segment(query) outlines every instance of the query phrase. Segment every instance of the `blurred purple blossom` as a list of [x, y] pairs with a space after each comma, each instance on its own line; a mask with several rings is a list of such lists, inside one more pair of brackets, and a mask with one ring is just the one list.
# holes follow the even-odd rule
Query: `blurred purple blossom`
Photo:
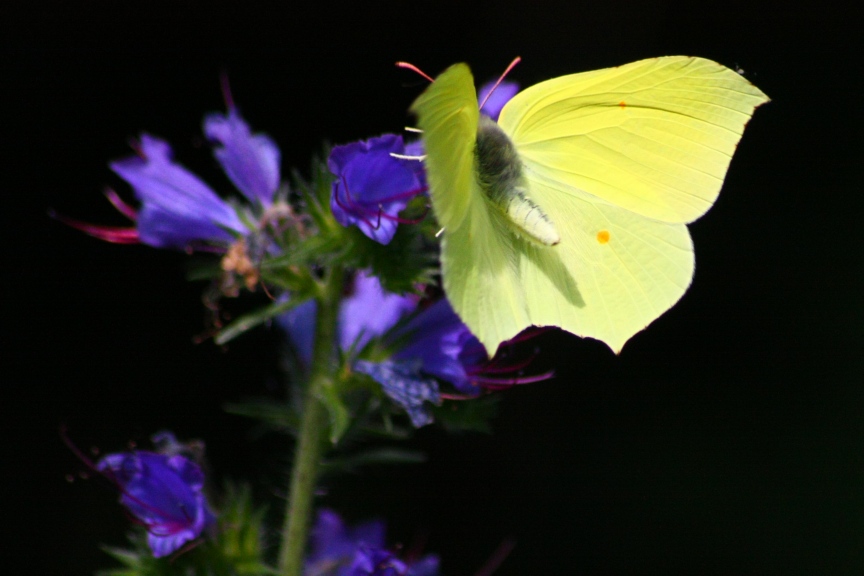
[[[111, 162], [110, 168], [131, 186], [140, 206], [137, 210], [123, 202], [113, 190], [107, 193], [109, 199], [120, 212], [136, 222], [136, 227], [115, 227], [95, 225], [59, 216], [62, 221], [97, 238], [116, 243], [141, 243], [160, 248], [190, 249], [208, 245], [223, 248], [234, 241], [236, 235], [247, 235], [250, 231], [238, 215], [236, 207], [222, 198], [207, 184], [174, 160], [170, 145], [164, 140], [143, 132], [133, 146], [138, 155]], [[202, 126], [206, 137], [215, 144], [214, 155], [231, 181], [247, 199], [265, 209], [271, 206], [280, 178], [280, 151], [267, 135], [253, 133], [234, 107], [230, 105], [227, 114], [208, 114]]]
[[280, 182], [280, 151], [276, 144], [265, 134], [252, 134], [247, 123], [242, 119], [235, 108], [230, 107], [226, 115], [216, 113], [206, 116], [203, 127], [204, 132], [208, 139], [218, 145], [214, 150], [214, 154], [228, 177], [240, 191], [252, 202], [260, 202], [264, 207], [272, 204], [274, 196]]
[[385, 525], [379, 521], [368, 522], [352, 528], [346, 527], [338, 514], [328, 509], [324, 509], [319, 512], [317, 520], [311, 531], [310, 552], [307, 557], [304, 572], [305, 576], [438, 576], [438, 557], [429, 554], [415, 562], [400, 560], [391, 552], [385, 548]]
[[[411, 295], [399, 295], [384, 290], [378, 278], [364, 271], [358, 271], [353, 278], [350, 291], [341, 302], [338, 320], [338, 334], [339, 344], [342, 350], [347, 350], [353, 346], [356, 350], [360, 350], [373, 338], [382, 336], [396, 324], [402, 317], [416, 308], [418, 297]], [[299, 305], [279, 317], [278, 322], [287, 333], [290, 341], [301, 361], [307, 365], [311, 362], [315, 328], [316, 304], [313, 299]]]
[[200, 179], [173, 160], [171, 149], [167, 142], [147, 134], [142, 134], [137, 146], [139, 155], [110, 163], [112, 170], [129, 183], [141, 205], [137, 221], [137, 227], [141, 242], [152, 246], [184, 249], [196, 242], [231, 243], [232, 237], [228, 229], [240, 234], [245, 228], [233, 208]]

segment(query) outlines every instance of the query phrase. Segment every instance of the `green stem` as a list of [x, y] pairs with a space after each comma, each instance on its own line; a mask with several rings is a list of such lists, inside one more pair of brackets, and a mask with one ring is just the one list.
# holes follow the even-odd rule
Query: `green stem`
[[306, 544], [312, 512], [316, 479], [327, 436], [327, 410], [320, 400], [323, 389], [332, 384], [336, 322], [344, 275], [339, 267], [334, 267], [323, 283], [317, 302], [316, 330], [310, 376], [305, 393], [302, 419], [291, 476], [279, 558], [279, 571], [282, 576], [302, 576]]

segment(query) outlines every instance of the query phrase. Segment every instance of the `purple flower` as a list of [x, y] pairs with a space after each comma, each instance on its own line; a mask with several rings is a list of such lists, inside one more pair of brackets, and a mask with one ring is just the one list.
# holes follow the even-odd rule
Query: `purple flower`
[[[417, 298], [411, 295], [403, 296], [385, 291], [376, 277], [359, 270], [354, 277], [351, 292], [340, 303], [337, 331], [341, 350], [361, 350], [371, 339], [385, 335], [402, 318], [417, 307]], [[416, 428], [432, 422], [432, 418], [423, 404], [428, 401], [438, 404], [440, 400], [437, 382], [419, 373], [420, 364], [414, 361], [379, 363], [356, 361], [354, 367], [357, 371], [367, 374], [380, 383], [385, 394], [405, 409]], [[312, 358], [317, 306], [314, 300], [303, 303], [279, 317], [279, 323], [287, 333], [290, 341], [300, 360], [308, 366]]]
[[[381, 336], [393, 327], [402, 317], [416, 308], [417, 298], [411, 295], [405, 296], [385, 291], [377, 278], [363, 271], [358, 271], [354, 277], [350, 292], [341, 302], [338, 320], [338, 337], [341, 350], [347, 350], [353, 346], [355, 350], [360, 350], [373, 338]], [[279, 317], [278, 322], [286, 332], [298, 356], [307, 366], [311, 362], [317, 310], [315, 300], [305, 302]]]
[[398, 361], [390, 360], [382, 362], [372, 362], [359, 360], [354, 363], [354, 369], [369, 376], [381, 385], [384, 393], [403, 408], [408, 415], [414, 427], [418, 428], [431, 423], [434, 419], [425, 403], [440, 404], [441, 398], [437, 381], [422, 374], [422, 363], [413, 359], [406, 361]]
[[[306, 560], [305, 575], [310, 576], [348, 574], [348, 568], [358, 548], [365, 546], [380, 548], [384, 546], [385, 534], [385, 525], [378, 521], [369, 522], [352, 528], [347, 528], [337, 513], [328, 509], [323, 509], [318, 513], [318, 517], [310, 535], [310, 552]], [[339, 571], [333, 570], [341, 566]]]
[[122, 494], [120, 501], [129, 511], [148, 531], [148, 543], [155, 557], [162, 557], [177, 551], [186, 543], [200, 536], [203, 531], [215, 523], [215, 517], [208, 507], [203, 491], [204, 481], [203, 473], [198, 465], [180, 454], [171, 455], [142, 451], [106, 455], [97, 463], [96, 468], [117, 484]]
[[206, 117], [204, 123], [204, 132], [208, 139], [220, 145], [214, 149], [214, 154], [229, 178], [234, 184], [250, 201], [259, 202], [265, 206], [269, 206], [280, 183], [280, 150], [268, 136], [261, 134], [251, 134], [249, 127], [232, 106], [227, 115], [211, 114]]
[[377, 549], [363, 548], [358, 549], [355, 555], [354, 560], [349, 572], [349, 576], [402, 576], [406, 574], [408, 570], [407, 565], [396, 557], [393, 553], [387, 550]]
[[405, 146], [400, 135], [386, 134], [379, 137], [334, 147], [328, 159], [328, 168], [336, 178], [332, 186], [331, 209], [337, 221], [344, 226], [356, 225], [369, 238], [386, 245], [392, 240], [400, 221], [398, 215], [412, 198], [424, 190], [419, 175], [419, 162], [394, 158], [391, 154], [405, 154]]
[[404, 344], [389, 361], [379, 362], [356, 361], [353, 368], [376, 380], [388, 396], [405, 409], [414, 427], [421, 427], [434, 421], [432, 415], [426, 403], [440, 404], [442, 396], [436, 379], [452, 384], [460, 393], [475, 396], [481, 393], [480, 374], [489, 363], [485, 349], [455, 313], [445, 297], [420, 312], [392, 335], [393, 339]]
[[552, 372], [529, 376], [523, 376], [520, 371], [527, 366], [533, 358], [517, 361], [508, 356], [511, 345], [539, 334], [543, 329], [529, 329], [502, 346], [494, 358], [490, 360], [483, 346], [456, 314], [445, 297], [421, 311], [399, 330], [396, 336], [405, 339], [406, 343], [392, 358], [397, 361], [414, 361], [419, 363], [421, 373], [449, 383], [461, 393], [474, 397], [486, 389], [496, 389], [545, 380], [552, 376]]
[[141, 242], [155, 247], [186, 248], [194, 242], [207, 242], [228, 243], [233, 239], [227, 229], [239, 233], [245, 229], [234, 209], [199, 178], [173, 161], [171, 148], [165, 141], [143, 133], [138, 144], [139, 155], [110, 163], [112, 170], [129, 183], [142, 205], [138, 216], [137, 225]]
[[488, 360], [485, 350], [477, 339], [456, 314], [445, 297], [421, 311], [405, 326], [404, 332], [409, 335], [408, 343], [393, 356], [402, 360], [415, 359], [420, 361], [424, 372], [450, 383], [459, 391], [476, 395], [480, 390], [471, 380], [471, 376], [477, 367], [484, 365]]
[[[196, 176], [174, 160], [170, 144], [144, 132], [134, 146], [138, 155], [111, 162], [110, 168], [131, 186], [141, 207], [137, 210], [126, 204], [112, 190], [108, 194], [109, 199], [124, 215], [137, 222], [134, 228], [99, 226], [59, 216], [62, 221], [97, 238], [116, 243], [141, 243], [160, 248], [190, 249], [202, 245], [216, 245], [223, 248], [232, 243], [238, 235], [247, 235], [250, 231], [238, 215], [237, 209]], [[206, 137], [215, 144], [214, 155], [231, 181], [252, 202], [265, 209], [271, 206], [280, 178], [280, 151], [268, 136], [253, 133], [234, 107], [230, 105], [227, 114], [210, 114], [205, 119], [203, 127]]]
[[311, 533], [310, 553], [306, 559], [304, 576], [438, 576], [438, 558], [429, 554], [415, 562], [409, 562], [398, 559], [393, 553], [385, 549], [385, 528], [383, 522], [373, 521], [351, 528], [346, 527], [339, 516], [331, 510], [325, 509], [320, 511], [315, 525]]
[[344, 351], [353, 346], [357, 349], [361, 349], [373, 338], [383, 335], [389, 330], [404, 316], [416, 308], [418, 301], [416, 296], [395, 294], [387, 291], [382, 287], [378, 278], [363, 271], [358, 271], [354, 277], [353, 290], [342, 301], [339, 312], [339, 337], [340, 345]]
[[[417, 308], [417, 299], [412, 296], [402, 296], [386, 292], [377, 278], [361, 271], [354, 278], [351, 293], [341, 302], [337, 329], [341, 350], [360, 350], [373, 338], [382, 337], [399, 348], [389, 360], [378, 362], [354, 360], [353, 369], [369, 376], [381, 385], [383, 392], [405, 410], [415, 428], [432, 423], [432, 416], [427, 403], [438, 404], [446, 397], [439, 389], [438, 380], [449, 383], [462, 395], [475, 396], [487, 389], [496, 389], [550, 378], [551, 373], [523, 377], [521, 371], [531, 360], [516, 362], [502, 353], [490, 361], [483, 346], [456, 314], [445, 297], [425, 308], [394, 331], [399, 321]], [[280, 316], [278, 321], [286, 333], [300, 360], [307, 366], [311, 363], [315, 328], [316, 306], [315, 301], [308, 301]]]
[[[485, 83], [481, 88], [478, 95], [478, 101], [482, 106], [481, 111], [492, 119], [497, 121], [501, 111], [506, 103], [518, 93], [520, 87], [517, 83], [509, 81], [501, 81], [497, 88], [495, 86], [496, 81]], [[494, 87], [495, 91], [490, 94]]]

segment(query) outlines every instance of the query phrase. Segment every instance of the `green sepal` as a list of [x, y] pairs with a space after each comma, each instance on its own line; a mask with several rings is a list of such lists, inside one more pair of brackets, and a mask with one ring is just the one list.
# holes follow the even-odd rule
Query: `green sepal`
[[331, 146], [325, 146], [320, 157], [313, 158], [311, 166], [309, 181], [305, 179], [296, 171], [292, 172], [293, 189], [299, 192], [305, 213], [310, 216], [319, 230], [325, 231], [334, 229], [340, 226], [333, 217], [329, 202], [334, 178], [327, 167], [325, 159], [329, 157]]
[[[358, 269], [369, 269], [379, 279], [383, 287], [388, 291], [401, 294], [415, 291], [417, 286], [432, 283], [438, 270], [438, 248], [437, 243], [429, 241], [421, 225], [403, 224], [398, 227], [392, 241], [385, 245], [369, 238], [355, 225], [345, 229], [347, 251], [344, 256], [343, 264]], [[400, 214], [405, 215], [416, 211], [416, 205], [420, 202], [426, 202], [425, 198], [417, 198]]]

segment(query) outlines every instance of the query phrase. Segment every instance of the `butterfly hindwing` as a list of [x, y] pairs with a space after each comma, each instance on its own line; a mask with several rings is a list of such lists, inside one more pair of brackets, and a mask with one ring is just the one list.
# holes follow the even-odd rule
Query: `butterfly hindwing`
[[550, 249], [514, 244], [520, 255], [519, 281], [527, 295], [530, 322], [535, 325], [558, 326], [574, 334], [601, 340], [617, 352], [632, 335], [641, 330], [680, 299], [690, 284], [694, 268], [693, 246], [686, 225], [662, 222], [646, 218], [625, 209], [567, 189], [559, 184], [551, 185], [536, 178], [531, 180], [533, 196], [546, 207], [561, 236], [561, 243]]

